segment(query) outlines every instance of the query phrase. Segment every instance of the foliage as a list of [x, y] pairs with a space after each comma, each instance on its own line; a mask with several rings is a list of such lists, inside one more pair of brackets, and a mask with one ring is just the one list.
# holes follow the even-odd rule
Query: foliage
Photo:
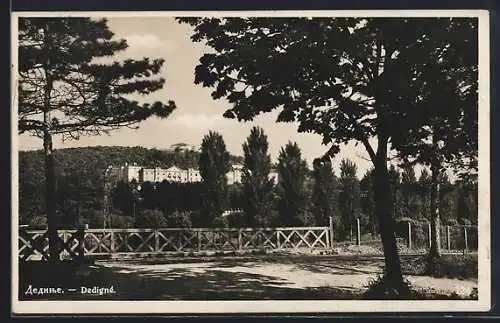
[[407, 300], [416, 299], [417, 294], [412, 289], [411, 284], [407, 279], [399, 284], [402, 286], [392, 286], [392, 282], [384, 275], [380, 275], [375, 279], [371, 279], [367, 285], [368, 289], [363, 295], [363, 299], [368, 300]]
[[278, 184], [279, 190], [279, 225], [303, 226], [307, 223], [306, 219], [308, 206], [308, 196], [306, 195], [305, 182], [307, 171], [307, 166], [306, 161], [302, 159], [301, 150], [296, 143], [288, 142], [285, 146], [281, 148], [278, 159], [278, 164], [279, 180]]
[[374, 179], [374, 169], [372, 168], [367, 170], [360, 182], [360, 189], [361, 193], [360, 204], [362, 213], [368, 218], [369, 231], [373, 234], [378, 233], [377, 227], [377, 223], [376, 219], [375, 214]]
[[192, 227], [193, 213], [194, 212], [188, 211], [174, 211], [174, 212], [170, 214], [166, 217], [168, 223], [170, 227], [180, 228], [184, 228], [187, 229]]
[[421, 218], [423, 213], [423, 206], [420, 199], [418, 195], [418, 188], [419, 188], [413, 166], [405, 165], [402, 170], [401, 177], [400, 189], [401, 193], [402, 211], [401, 217]]
[[[477, 60], [477, 20], [466, 18], [262, 18], [179, 18], [179, 22], [190, 24], [194, 29], [192, 41], [203, 42], [214, 50], [200, 57], [200, 63], [195, 69], [195, 83], [214, 88], [211, 95], [215, 99], [226, 98], [232, 105], [223, 116], [240, 120], [252, 120], [256, 115], [276, 109], [281, 109], [277, 121], [299, 121], [298, 132], [312, 132], [323, 136], [323, 143], [331, 146], [328, 155], [337, 154], [340, 144], [354, 140], [364, 145], [375, 169], [375, 197], [376, 213], [379, 220], [386, 262], [387, 278], [402, 282], [401, 269], [394, 236], [393, 219], [389, 214], [389, 200], [387, 193], [389, 186], [387, 171], [388, 143], [394, 148], [406, 147], [403, 139], [412, 135], [412, 131], [419, 133], [435, 115], [451, 115], [460, 109], [446, 109], [440, 104], [429, 110], [427, 100], [435, 80], [440, 80], [456, 67]], [[454, 103], [459, 101], [460, 95], [446, 89], [445, 97]], [[370, 142], [371, 137], [377, 139], [376, 149]], [[430, 97], [439, 99], [439, 92], [432, 92]]]
[[227, 150], [222, 136], [218, 133], [210, 131], [202, 140], [199, 164], [200, 173], [203, 180], [202, 203], [202, 208], [207, 226], [211, 226], [215, 218], [222, 215], [227, 207], [228, 201], [228, 191], [226, 174], [230, 169], [230, 155]]
[[[56, 261], [59, 255], [57, 230], [56, 226], [62, 222], [71, 222], [75, 219], [67, 218], [61, 219], [57, 203], [56, 165], [53, 154], [53, 136], [61, 136], [63, 140], [74, 139], [87, 134], [97, 135], [124, 127], [131, 127], [152, 116], [167, 117], [175, 108], [174, 102], [139, 103], [138, 101], [129, 99], [132, 94], [148, 95], [162, 88], [165, 80], [157, 76], [164, 62], [161, 58], [152, 60], [146, 57], [141, 60], [128, 59], [122, 62], [104, 62], [111, 57], [129, 47], [125, 40], [114, 40], [105, 19], [95, 20], [88, 18], [30, 17], [19, 19], [18, 74], [18, 132], [28, 134], [43, 139], [45, 180], [45, 211], [47, 217], [50, 259]], [[74, 202], [59, 207], [75, 209]], [[62, 212], [63, 217], [69, 212]]]
[[135, 227], [140, 228], [163, 228], [167, 227], [167, 221], [164, 215], [161, 211], [157, 210], [143, 210], [136, 216], [135, 221]]
[[426, 256], [420, 257], [415, 261], [408, 265], [405, 271], [409, 275], [430, 275], [433, 277], [440, 278], [473, 279], [478, 277], [478, 260], [477, 255], [469, 255], [443, 255], [438, 259], [435, 267], [433, 273], [425, 273]]
[[346, 158], [341, 161], [340, 170], [341, 170], [339, 183], [340, 185], [340, 191], [338, 197], [338, 203], [341, 219], [341, 225], [342, 229], [341, 233], [344, 238], [347, 237], [356, 218], [360, 213], [360, 188], [359, 181], [356, 176], [357, 170], [356, 164]]
[[228, 227], [235, 228], [240, 228], [245, 227], [246, 223], [245, 213], [242, 211], [238, 212], [231, 212], [227, 217], [227, 223]]
[[313, 173], [314, 183], [312, 195], [312, 204], [313, 206], [312, 211], [315, 217], [317, 225], [328, 225], [329, 221], [329, 217], [334, 215], [336, 208], [336, 194], [335, 190], [337, 180], [333, 171], [330, 159], [322, 159], [318, 158], [313, 161]]
[[269, 178], [271, 164], [268, 152], [268, 144], [267, 137], [262, 128], [257, 127], [253, 127], [246, 141], [243, 145], [244, 159], [244, 165], [242, 181], [245, 199], [244, 209], [246, 218], [246, 222], [248, 226], [267, 226], [272, 223], [273, 189], [274, 184]]
[[[106, 57], [125, 50], [128, 46], [125, 40], [113, 40], [113, 33], [109, 30], [105, 19], [97, 20], [86, 18], [30, 18], [19, 19], [19, 131], [42, 137], [45, 130], [49, 129], [50, 134], [62, 134], [64, 138], [76, 138], [83, 133], [98, 134], [104, 131], [132, 125], [153, 115], [167, 117], [175, 107], [172, 100], [166, 105], [158, 101], [153, 104], [140, 104], [136, 101], [126, 99], [126, 95], [137, 93], [145, 95], [161, 89], [165, 80], [156, 76], [164, 63], [163, 59], [126, 60], [109, 64], [96, 62], [96, 58]], [[39, 117], [46, 113], [52, 113], [49, 122]]]

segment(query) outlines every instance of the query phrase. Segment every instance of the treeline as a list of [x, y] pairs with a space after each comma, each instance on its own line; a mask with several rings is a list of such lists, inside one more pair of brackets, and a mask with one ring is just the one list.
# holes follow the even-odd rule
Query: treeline
[[[280, 150], [276, 167], [279, 175], [278, 183], [274, 183], [269, 177], [272, 165], [268, 149], [267, 136], [261, 128], [254, 128], [243, 145], [244, 157], [233, 157], [227, 152], [223, 138], [219, 133], [211, 132], [204, 137], [200, 151], [185, 149], [163, 151], [138, 147], [104, 147], [65, 149], [55, 152], [58, 169], [58, 201], [61, 223], [67, 224], [86, 223], [95, 228], [110, 227], [119, 228], [138, 227], [233, 227], [290, 226], [324, 226], [329, 224], [329, 217], [333, 215], [337, 238], [341, 240], [348, 239], [356, 219], [360, 219], [364, 234], [378, 234], [378, 226], [375, 215], [373, 170], [369, 170], [360, 178], [357, 166], [352, 160], [341, 159], [339, 175], [334, 174], [331, 159], [319, 158], [314, 160], [312, 170], [308, 168], [299, 146], [291, 141]], [[430, 219], [430, 174], [425, 168], [417, 175], [411, 166], [399, 168], [393, 165], [389, 169], [392, 216], [399, 222], [427, 223]], [[204, 182], [196, 183], [179, 183], [164, 181], [159, 183], [113, 182], [105, 186], [103, 171], [108, 164], [120, 165], [127, 161], [150, 166], [168, 167], [173, 164], [199, 167]], [[45, 224], [43, 193], [42, 155], [38, 152], [20, 152], [20, 207], [21, 223], [32, 224]], [[443, 224], [475, 224], [477, 220], [478, 189], [476, 181], [457, 181], [452, 183], [446, 175], [440, 175], [440, 219]], [[244, 165], [242, 183], [228, 185], [225, 176], [232, 162], [239, 162]], [[223, 216], [225, 210], [240, 210]]]
[[[88, 218], [87, 213], [102, 211], [104, 207], [104, 172], [109, 165], [119, 166], [127, 163], [131, 164], [135, 163], [147, 167], [169, 167], [173, 165], [181, 165], [185, 167], [198, 167], [199, 151], [184, 144], [177, 144], [166, 150], [152, 149], [140, 147], [102, 146], [61, 149], [54, 151], [58, 209], [61, 222], [71, 222], [83, 214]], [[45, 183], [43, 150], [35, 151], [19, 151], [19, 215], [21, 224], [36, 224], [45, 222]], [[235, 156], [229, 156], [233, 162], [241, 162], [241, 157]]]

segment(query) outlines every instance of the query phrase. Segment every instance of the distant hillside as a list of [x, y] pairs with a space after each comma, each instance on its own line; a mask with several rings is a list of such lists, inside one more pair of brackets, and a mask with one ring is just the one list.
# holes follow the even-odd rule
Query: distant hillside
[[[173, 149], [163, 150], [140, 147], [104, 146], [73, 148], [55, 150], [54, 154], [56, 170], [57, 184], [59, 200], [67, 204], [72, 203], [72, 200], [87, 200], [90, 208], [99, 208], [99, 205], [94, 205], [103, 194], [102, 190], [103, 184], [103, 174], [106, 168], [110, 165], [120, 166], [126, 163], [135, 163], [147, 167], [169, 167], [175, 164], [180, 167], [198, 167], [199, 152], [183, 145], [173, 146]], [[44, 194], [44, 164], [43, 153], [40, 149], [36, 151], [19, 151], [19, 209], [21, 217], [39, 214], [44, 204], [43, 198]], [[242, 157], [230, 156], [233, 163], [242, 163]]]
[[[105, 146], [70, 148], [55, 150], [54, 156], [55, 158], [57, 171], [63, 173], [87, 169], [97, 173], [105, 170], [107, 166], [112, 165], [118, 166], [127, 163], [131, 164], [136, 163], [139, 165], [147, 167], [168, 167], [175, 165], [185, 168], [188, 167], [198, 167], [199, 152], [194, 150], [178, 147], [174, 145], [177, 149], [150, 149], [142, 147]], [[26, 168], [36, 171], [43, 171], [39, 167], [43, 165], [43, 155], [41, 150], [35, 151], [23, 151], [19, 152], [19, 166], [21, 171]], [[243, 158], [238, 156], [231, 156], [232, 163], [243, 163]], [[31, 169], [34, 167], [39, 169]]]

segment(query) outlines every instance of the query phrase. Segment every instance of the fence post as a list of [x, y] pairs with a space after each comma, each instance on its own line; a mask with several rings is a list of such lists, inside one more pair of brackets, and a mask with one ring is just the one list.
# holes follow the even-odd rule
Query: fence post
[[412, 222], [408, 221], [408, 237], [407, 246], [409, 250], [412, 248], [412, 238], [411, 240], [412, 234], [411, 223]]
[[432, 244], [431, 229], [431, 223], [428, 223], [428, 243], [430, 249]]
[[201, 251], [201, 229], [199, 229], [195, 232], [197, 232], [197, 251]]
[[446, 227], [447, 243], [447, 249], [450, 250], [451, 248], [450, 232], [450, 229], [448, 224]]
[[[243, 246], [242, 243], [242, 229], [240, 228], [238, 232], [238, 250], [240, 250], [241, 251]], [[278, 243], [279, 245], [279, 242]]]
[[358, 218], [356, 218], [357, 230], [356, 239], [356, 243], [359, 247], [361, 241], [360, 240], [360, 219]]
[[465, 249], [466, 254], [468, 251], [468, 243], [467, 230], [467, 226], [464, 226], [464, 233]]
[[280, 231], [278, 230], [276, 230], [276, 234], [277, 248], [279, 250], [281, 250], [280, 237]]
[[159, 238], [159, 233], [157, 228], [155, 228], [154, 231], [155, 246], [154, 249], [155, 247], [155, 252], [159, 252], [160, 247]]
[[115, 252], [115, 242], [114, 233], [110, 228], [110, 252], [113, 253]]
[[84, 257], [85, 248], [84, 245], [85, 240], [84, 239], [85, 233], [85, 229], [84, 228], [80, 228], [77, 230], [78, 248], [78, 252], [77, 254], [79, 259], [82, 260]]
[[334, 231], [333, 216], [329, 216], [329, 232], [330, 244], [331, 248], [333, 248], [334, 242]]

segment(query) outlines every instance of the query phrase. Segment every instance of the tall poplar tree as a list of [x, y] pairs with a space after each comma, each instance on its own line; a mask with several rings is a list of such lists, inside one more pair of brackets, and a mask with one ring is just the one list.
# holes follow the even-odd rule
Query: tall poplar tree
[[202, 140], [199, 162], [199, 166], [200, 174], [203, 180], [202, 207], [203, 212], [201, 221], [208, 226], [214, 225], [214, 221], [220, 217], [227, 207], [228, 203], [228, 188], [226, 175], [230, 169], [230, 155], [226, 148], [222, 135], [211, 130]]
[[258, 127], [253, 127], [246, 141], [243, 145], [244, 159], [244, 165], [242, 179], [242, 184], [245, 198], [243, 210], [244, 210], [247, 225], [252, 226], [267, 226], [271, 224], [273, 220], [272, 204], [273, 202], [273, 189], [274, 183], [269, 177], [271, 162], [270, 156], [268, 153], [268, 140], [262, 128]]

